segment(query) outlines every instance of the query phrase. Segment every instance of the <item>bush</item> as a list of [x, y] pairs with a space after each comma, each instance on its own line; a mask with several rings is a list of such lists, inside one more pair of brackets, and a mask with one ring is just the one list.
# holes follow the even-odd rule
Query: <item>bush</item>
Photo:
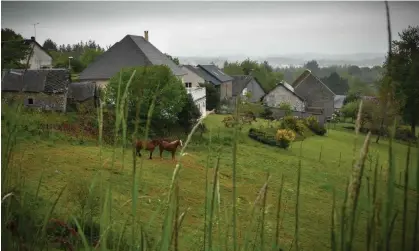
[[260, 114], [261, 117], [268, 120], [274, 120], [273, 113], [269, 107], [265, 107], [263, 111]]
[[294, 141], [295, 137], [295, 133], [291, 130], [287, 129], [279, 129], [276, 134], [275, 137], [278, 142], [280, 147], [286, 149], [287, 149], [292, 141]]
[[324, 126], [320, 125], [316, 117], [312, 116], [306, 118], [305, 122], [306, 122], [307, 127], [316, 134], [321, 136], [325, 135], [325, 134], [327, 131]]
[[416, 137], [412, 132], [410, 127], [408, 126], [400, 126], [396, 129], [394, 137], [399, 140], [406, 141], [416, 141]]
[[292, 130], [297, 133], [301, 135], [304, 135], [305, 127], [304, 122], [299, 119], [295, 117], [291, 116], [287, 116], [282, 119], [281, 128], [284, 129], [288, 129]]

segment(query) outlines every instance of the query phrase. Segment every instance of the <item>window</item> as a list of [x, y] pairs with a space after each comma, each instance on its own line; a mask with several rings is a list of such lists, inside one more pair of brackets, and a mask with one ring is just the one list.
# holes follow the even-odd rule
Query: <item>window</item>
[[185, 82], [185, 87], [187, 88], [191, 88], [192, 87], [192, 83], [190, 82]]
[[34, 102], [33, 98], [28, 98], [28, 103], [29, 105], [33, 105], [34, 103]]

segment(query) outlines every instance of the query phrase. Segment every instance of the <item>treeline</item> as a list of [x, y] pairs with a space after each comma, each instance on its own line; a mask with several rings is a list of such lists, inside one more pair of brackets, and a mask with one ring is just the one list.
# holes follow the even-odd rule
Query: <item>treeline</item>
[[70, 63], [72, 73], [79, 73], [82, 71], [100, 55], [105, 52], [105, 48], [102, 47], [92, 40], [85, 42], [81, 41], [76, 44], [59, 45], [50, 39], [46, 39], [42, 46], [49, 52], [53, 59], [53, 67], [68, 67]]
[[371, 68], [367, 67], [359, 67], [354, 65], [346, 66], [340, 66], [320, 67], [315, 59], [308, 62], [302, 67], [276, 68], [272, 67], [267, 61], [261, 62], [262, 63], [253, 60], [247, 59], [241, 62], [224, 62], [223, 71], [230, 75], [251, 75], [257, 78], [265, 92], [272, 90], [281, 80], [285, 80], [287, 83], [291, 84], [303, 73], [305, 69], [309, 69], [314, 74], [333, 91], [336, 95], [345, 95], [349, 93], [359, 93], [363, 95], [373, 95], [376, 91], [376, 82], [382, 74], [383, 70], [382, 66], [376, 66]]

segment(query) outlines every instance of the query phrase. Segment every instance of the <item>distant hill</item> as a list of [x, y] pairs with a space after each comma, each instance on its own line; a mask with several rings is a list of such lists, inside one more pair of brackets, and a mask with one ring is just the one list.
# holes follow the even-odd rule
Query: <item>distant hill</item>
[[[315, 59], [321, 67], [325, 67], [335, 65], [356, 65], [362, 67], [371, 67], [384, 64], [385, 54], [369, 53], [348, 54], [336, 55], [329, 55], [310, 53], [305, 53], [303, 54], [294, 54], [263, 57], [249, 57], [251, 60], [264, 61], [268, 61], [272, 66], [276, 67], [303, 66], [307, 61]], [[178, 57], [182, 65], [183, 64], [208, 64], [212, 61], [221, 68], [226, 60], [230, 62], [235, 61], [244, 61], [248, 56], [242, 55], [232, 55], [230, 56], [208, 57]]]

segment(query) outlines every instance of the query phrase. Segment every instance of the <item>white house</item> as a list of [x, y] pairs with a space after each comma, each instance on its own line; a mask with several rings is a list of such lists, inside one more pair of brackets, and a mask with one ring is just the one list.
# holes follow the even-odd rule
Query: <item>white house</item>
[[199, 85], [205, 83], [205, 79], [199, 75], [200, 73], [198, 68], [194, 66], [190, 65], [183, 65], [181, 69], [187, 74], [183, 76], [183, 80], [188, 93], [191, 94], [193, 99], [195, 103], [199, 109], [202, 115], [206, 115], [206, 89], [204, 88]]
[[[29, 69], [34, 70], [39, 69], [52, 68], [52, 58], [49, 54], [35, 39], [35, 37], [31, 37], [31, 39], [29, 39], [25, 40], [25, 43], [29, 44], [32, 48], [33, 46], [33, 51], [29, 56]], [[22, 65], [27, 63], [27, 58], [21, 61]]]

